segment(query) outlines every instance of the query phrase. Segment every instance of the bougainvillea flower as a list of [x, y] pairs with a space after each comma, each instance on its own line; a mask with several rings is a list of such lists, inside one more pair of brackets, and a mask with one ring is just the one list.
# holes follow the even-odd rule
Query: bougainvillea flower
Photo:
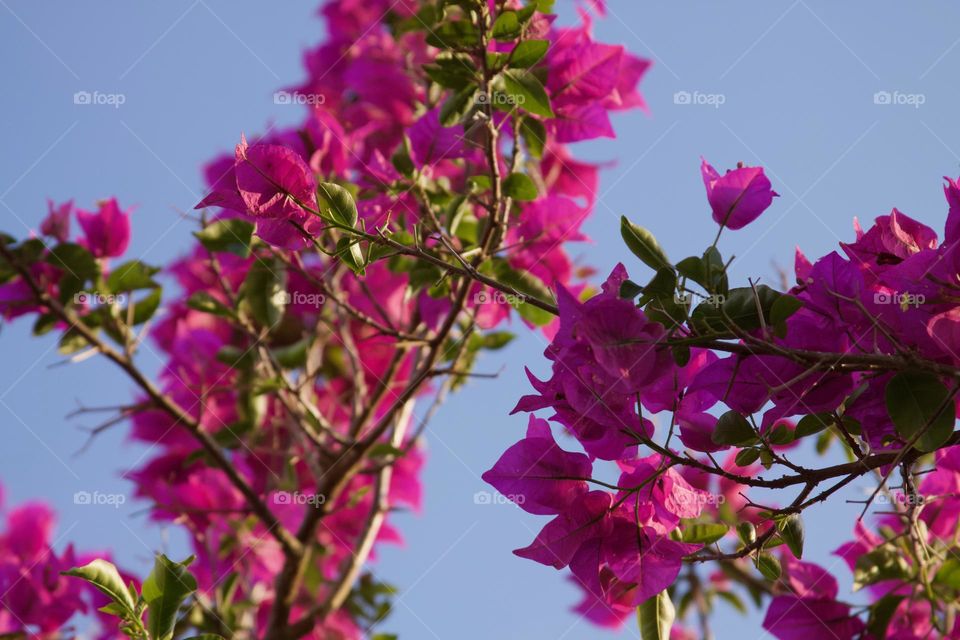
[[65, 242], [69, 237], [70, 223], [70, 219], [73, 209], [73, 202], [72, 200], [59, 205], [55, 205], [52, 200], [48, 200], [48, 216], [40, 223], [40, 232], [44, 235], [51, 237], [61, 242]]
[[94, 213], [77, 209], [76, 216], [85, 235], [79, 241], [97, 258], [116, 257], [123, 255], [128, 247], [130, 236], [130, 226], [129, 213], [121, 210], [115, 198], [99, 202], [98, 211]]
[[592, 466], [589, 458], [583, 454], [564, 451], [555, 442], [548, 423], [531, 415], [526, 438], [509, 447], [493, 467], [482, 475], [482, 479], [493, 486], [527, 512], [539, 515], [558, 514], [568, 507], [575, 499], [588, 490], [586, 479], [591, 476]]
[[771, 184], [762, 167], [739, 167], [733, 170], [729, 170], [722, 176], [702, 158], [701, 171], [714, 221], [718, 224], [734, 230], [742, 228], [756, 219], [770, 206], [773, 198], [779, 195], [771, 189]]

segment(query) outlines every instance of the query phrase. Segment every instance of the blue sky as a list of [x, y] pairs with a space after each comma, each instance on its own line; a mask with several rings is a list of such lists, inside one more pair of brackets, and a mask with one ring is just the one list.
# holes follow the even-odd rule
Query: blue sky
[[[848, 3], [821, 1], [716, 3], [707, 1], [645, 3], [611, 0], [610, 17], [596, 24], [597, 36], [655, 60], [643, 86], [652, 114], [626, 113], [614, 119], [619, 137], [578, 146], [577, 153], [594, 160], [617, 160], [603, 176], [597, 211], [586, 227], [595, 242], [572, 250], [584, 262], [604, 272], [623, 259], [633, 272], [642, 273], [620, 244], [616, 220], [622, 213], [652, 229], [674, 259], [700, 251], [714, 235], [697, 167], [701, 154], [721, 170], [741, 161], [764, 165], [781, 197], [749, 230], [729, 233], [721, 244], [725, 255], [735, 254], [734, 276], [775, 279], [777, 266], [790, 268], [795, 244], [816, 257], [852, 236], [852, 217], [868, 221], [895, 206], [940, 231], [945, 214], [940, 176], [960, 174], [960, 85], [956, 82], [959, 6], [945, 1]], [[273, 104], [273, 90], [300, 80], [300, 50], [323, 36], [312, 2], [255, 3], [202, 0], [155, 3], [0, 0], [2, 132], [6, 152], [0, 155], [0, 228], [22, 235], [43, 217], [46, 197], [86, 205], [115, 194], [123, 205], [137, 204], [131, 254], [159, 264], [189, 247], [190, 224], [179, 217], [197, 202], [202, 188], [198, 167], [209, 157], [273, 122], [295, 122], [298, 108]], [[384, 628], [407, 638], [586, 639], [603, 635], [567, 611], [577, 592], [555, 571], [511, 556], [510, 549], [526, 545], [546, 519], [527, 516], [511, 505], [474, 503], [474, 493], [488, 490], [478, 477], [524, 431], [525, 417], [506, 415], [527, 387], [522, 366], [544, 374], [543, 338], [526, 333], [504, 353], [483, 360], [481, 370], [502, 372], [496, 381], [479, 381], [449, 401], [429, 428], [426, 512], [397, 518], [408, 541], [404, 548], [384, 550], [375, 573], [399, 586], [402, 596]], [[127, 503], [119, 508], [73, 505], [76, 490], [127, 493], [130, 485], [118, 477], [146, 452], [125, 442], [120, 426], [81, 452], [92, 418], [67, 419], [81, 397], [85, 405], [113, 405], [130, 399], [130, 384], [101, 362], [59, 366], [52, 339], [30, 339], [28, 325], [20, 323], [0, 333], [0, 419], [4, 428], [0, 473], [10, 503], [41, 496], [60, 510], [59, 545], [71, 539], [81, 548], [110, 548], [131, 569], [144, 570], [154, 549], [183, 549], [181, 535], [148, 524], [142, 504]], [[814, 510], [807, 520], [809, 556], [830, 565], [829, 552], [848, 536], [860, 507], [840, 501]], [[721, 608], [716, 627], [718, 639], [764, 637], [755, 614], [745, 624]], [[120, 106], [73, 104], [77, 91], [124, 95]], [[558, 0], [568, 22], [572, 17], [568, 0]], [[155, 368], [158, 360], [146, 352], [144, 366]], [[632, 626], [614, 637], [638, 637]], [[840, 498], [861, 497], [856, 487]]]

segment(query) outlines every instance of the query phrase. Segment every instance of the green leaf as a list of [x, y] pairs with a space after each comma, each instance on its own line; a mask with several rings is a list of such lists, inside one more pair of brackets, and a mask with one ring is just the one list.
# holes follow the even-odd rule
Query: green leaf
[[802, 308], [803, 304], [801, 300], [791, 295], [781, 295], [772, 305], [770, 311], [770, 323], [776, 326], [780, 324], [784, 326], [787, 319]]
[[770, 581], [774, 581], [778, 580], [782, 572], [780, 563], [773, 555], [766, 553], [760, 553], [755, 560], [755, 565], [762, 575]]
[[828, 428], [836, 422], [835, 418], [829, 413], [819, 413], [805, 416], [798, 421], [794, 433], [795, 440], [797, 439], [818, 433]]
[[354, 228], [358, 219], [358, 214], [356, 204], [352, 195], [346, 188], [334, 183], [320, 182], [318, 186], [317, 193], [320, 204], [320, 213], [342, 227]]
[[288, 369], [293, 369], [304, 366], [306, 363], [308, 349], [311, 343], [310, 338], [304, 338], [288, 345], [276, 348], [271, 350], [272, 355], [281, 366]]
[[97, 261], [87, 249], [77, 244], [71, 243], [62, 243], [51, 249], [46, 257], [46, 261], [82, 281], [93, 280], [99, 275], [100, 271]]
[[650, 598], [639, 605], [637, 611], [637, 618], [642, 640], [669, 640], [671, 630], [676, 614], [675, 609], [668, 592], [665, 590]]
[[885, 638], [887, 635], [887, 630], [892, 619], [896, 611], [904, 597], [896, 595], [886, 595], [870, 607], [870, 611], [867, 623], [867, 630], [870, 637], [879, 638]]
[[351, 237], [346, 236], [339, 239], [337, 243], [336, 254], [355, 274], [360, 275], [364, 274], [366, 264], [364, 256], [358, 240]]
[[112, 293], [128, 292], [141, 289], [155, 288], [159, 286], [152, 278], [160, 269], [147, 265], [137, 259], [120, 265], [114, 269], [107, 279], [107, 289]]
[[800, 514], [791, 514], [777, 522], [777, 525], [780, 536], [797, 559], [802, 558], [804, 542], [804, 529], [802, 520]]
[[794, 439], [794, 432], [785, 422], [779, 422], [767, 433], [767, 440], [774, 445], [785, 445], [791, 443]]
[[476, 86], [472, 85], [455, 92], [446, 99], [441, 107], [439, 114], [440, 122], [442, 126], [447, 127], [453, 126], [463, 121], [476, 102], [479, 89]]
[[553, 294], [537, 277], [527, 272], [520, 272], [516, 270], [505, 261], [498, 259], [493, 262], [493, 268], [496, 278], [500, 283], [508, 286], [517, 291], [522, 296], [506, 295], [506, 300], [526, 320], [538, 326], [546, 325], [555, 318], [551, 313], [534, 306], [526, 302], [526, 298], [538, 299], [543, 302], [552, 302]]
[[503, 331], [494, 331], [496, 332], [487, 333], [482, 336], [482, 348], [490, 350], [498, 350], [504, 347], [512, 341], [515, 337], [515, 335], [509, 332]]
[[948, 557], [943, 563], [935, 576], [935, 582], [948, 586], [953, 589], [960, 591], [960, 561], [955, 557]]
[[536, 199], [538, 195], [537, 187], [531, 178], [525, 174], [521, 173], [511, 173], [504, 181], [503, 186], [505, 195], [519, 201], [531, 201]]
[[282, 318], [289, 295], [286, 290], [286, 273], [282, 266], [275, 261], [266, 261], [258, 259], [252, 265], [241, 288], [241, 308], [261, 326], [270, 329], [276, 327]]
[[[734, 328], [744, 331], [751, 331], [761, 327], [761, 318], [769, 324], [770, 309], [781, 294], [765, 285], [758, 285], [754, 287], [744, 287], [731, 290], [723, 298], [709, 299], [697, 306], [690, 318], [699, 332], [715, 332], [735, 336]], [[722, 300], [722, 304], [717, 304], [718, 300]]]
[[197, 590], [196, 579], [188, 571], [187, 566], [192, 558], [180, 563], [173, 562], [163, 554], [159, 554], [155, 561], [154, 569], [144, 582], [142, 588], [142, 595], [147, 604], [148, 618], [147, 625], [151, 640], [172, 640], [180, 606], [185, 598]]
[[101, 559], [96, 559], [86, 565], [73, 568], [63, 573], [64, 575], [78, 577], [88, 582], [110, 598], [116, 604], [127, 611], [133, 613], [136, 608], [136, 604], [118, 571], [112, 563]]
[[197, 291], [189, 297], [186, 303], [188, 308], [199, 311], [223, 317], [234, 317], [233, 311], [215, 298], [207, 291]]
[[504, 11], [498, 16], [493, 25], [491, 35], [495, 40], [503, 42], [513, 40], [520, 36], [521, 32], [521, 22], [516, 11]]
[[61, 337], [58, 344], [58, 352], [63, 355], [71, 355], [87, 348], [89, 344], [83, 336], [73, 328], [64, 332]]
[[683, 528], [682, 537], [683, 542], [692, 543], [696, 543], [711, 544], [723, 538], [729, 531], [729, 526], [721, 523], [694, 523]]
[[55, 314], [49, 313], [47, 314], [43, 314], [38, 316], [33, 326], [32, 333], [35, 336], [41, 336], [48, 333], [57, 326], [59, 319]]
[[877, 547], [873, 550], [860, 556], [855, 563], [853, 589], [855, 591], [884, 580], [908, 580], [911, 575], [910, 567], [897, 547], [888, 543]]
[[201, 230], [193, 234], [207, 250], [215, 253], [220, 252], [232, 253], [244, 258], [249, 257], [254, 226], [251, 222], [238, 218], [231, 218], [219, 220], [208, 225]]
[[745, 604], [735, 592], [729, 591], [719, 590], [716, 591], [716, 595], [727, 602], [736, 609], [740, 614], [747, 614], [747, 608]]
[[545, 40], [525, 40], [517, 44], [510, 55], [510, 66], [516, 68], [528, 68], [533, 66], [543, 58], [547, 51], [549, 46], [549, 41]]
[[909, 441], [917, 437], [916, 448], [925, 452], [935, 451], [949, 439], [952, 433], [955, 420], [955, 406], [949, 391], [934, 374], [903, 372], [896, 375], [888, 382], [885, 393], [886, 404], [888, 413], [900, 435]]
[[721, 415], [718, 420], [711, 438], [714, 443], [720, 445], [739, 445], [750, 444], [756, 440], [756, 433], [746, 418], [736, 411], [730, 410]]
[[740, 450], [735, 458], [735, 463], [739, 466], [746, 467], [752, 464], [758, 460], [760, 456], [760, 450], [753, 448], [749, 448]]
[[644, 305], [648, 300], [657, 299], [674, 299], [677, 294], [677, 280], [676, 273], [670, 268], [664, 267], [659, 269], [650, 281], [642, 288], [644, 298], [637, 304]]
[[621, 235], [626, 245], [635, 256], [656, 271], [662, 268], [674, 268], [653, 235], [646, 229], [629, 221], [625, 216], [621, 216]]
[[554, 113], [550, 105], [549, 97], [542, 83], [530, 71], [507, 70], [502, 73], [505, 91], [512, 99], [512, 104], [516, 104], [525, 111], [532, 114], [548, 118], [554, 117]]
[[707, 288], [707, 275], [705, 266], [701, 258], [694, 256], [690, 256], [678, 262], [676, 266], [677, 271], [683, 276], [704, 287]]
[[477, 74], [475, 65], [470, 55], [458, 53], [443, 53], [438, 56], [433, 63], [422, 66], [430, 79], [443, 87], [459, 91], [471, 84], [475, 85]]
[[480, 35], [475, 25], [469, 20], [464, 19], [445, 23], [431, 30], [426, 37], [426, 42], [432, 46], [442, 49], [467, 48], [480, 44]]
[[134, 303], [133, 320], [133, 325], [137, 326], [151, 319], [156, 312], [160, 305], [162, 297], [162, 289], [156, 288], [147, 295]]
[[545, 126], [541, 121], [528, 117], [524, 117], [521, 121], [520, 129], [522, 137], [531, 156], [541, 160], [546, 142], [546, 131]]
[[743, 544], [746, 545], [751, 544], [756, 541], [757, 537], [756, 532], [756, 527], [750, 522], [745, 521], [737, 524], [737, 534]]

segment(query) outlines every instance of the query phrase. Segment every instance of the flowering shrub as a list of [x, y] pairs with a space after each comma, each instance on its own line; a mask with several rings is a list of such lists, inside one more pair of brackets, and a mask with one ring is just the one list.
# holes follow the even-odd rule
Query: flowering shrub
[[[404, 2], [332, 0], [320, 8], [330, 37], [306, 55], [307, 79], [282, 94], [308, 108], [300, 126], [240, 140], [234, 152], [217, 157], [204, 168], [209, 190], [199, 204], [197, 240], [175, 263], [160, 267], [124, 258], [135, 216], [110, 199], [89, 212], [53, 203], [36, 236], [0, 238], [0, 318], [33, 317], [35, 334], [57, 333], [61, 353], [79, 360], [98, 353], [126, 372], [137, 395], [111, 422], [130, 421], [132, 438], [150, 444], [150, 457], [129, 475], [154, 520], [180, 525], [188, 532], [195, 557], [178, 564], [160, 555], [150, 577], [132, 581], [103, 559], [84, 563], [68, 554], [53, 564], [45, 588], [59, 591], [56, 615], [0, 617], [0, 633], [51, 633], [87, 606], [79, 594], [84, 580], [110, 601], [103, 610], [125, 636], [155, 639], [186, 635], [337, 639], [363, 637], [388, 614], [392, 588], [363, 573], [378, 544], [400, 540], [388, 521], [391, 510], [420, 507], [421, 432], [426, 422], [413, 419], [416, 402], [424, 413], [467, 379], [479, 352], [502, 347], [513, 337], [503, 327], [512, 316], [553, 335], [554, 283], [581, 289], [564, 244], [585, 239], [578, 229], [593, 207], [599, 167], [574, 159], [566, 143], [613, 135], [608, 112], [644, 106], [637, 86], [649, 63], [592, 38], [587, 13], [578, 27], [557, 27], [549, 2], [412, 0]], [[141, 370], [137, 356], [146, 340], [166, 359], [155, 380]], [[31, 557], [12, 554], [11, 571], [30, 571]], [[543, 496], [541, 509], [556, 509], [562, 496]]]
[[[794, 286], [784, 293], [756, 282], [731, 288], [718, 244], [723, 229], [741, 229], [762, 214], [777, 196], [761, 168], [741, 166], [722, 175], [704, 161], [701, 169], [718, 239], [702, 253], [673, 263], [647, 230], [623, 218], [622, 237], [633, 253], [655, 273], [644, 286], [632, 282], [619, 264], [595, 296], [578, 296], [561, 285], [557, 292], [559, 327], [545, 355], [552, 365], [547, 381], [528, 374], [534, 393], [521, 398], [514, 411], [548, 412], [547, 421], [531, 415], [527, 436], [505, 452], [483, 478], [530, 513], [552, 517], [530, 545], [514, 554], [559, 569], [568, 568], [585, 597], [575, 610], [600, 625], [618, 626], [638, 608], [643, 638], [667, 638], [674, 620], [697, 608], [701, 617], [701, 637], [711, 636], [705, 617], [719, 598], [745, 610], [739, 593], [749, 594], [758, 605], [768, 599], [764, 627], [780, 640], [960, 637], [956, 548], [960, 530], [960, 439], [954, 429], [960, 374], [960, 345], [957, 341], [960, 197], [957, 182], [948, 180], [945, 190], [949, 206], [944, 237], [895, 209], [864, 231], [857, 222], [855, 241], [812, 262], [797, 250]], [[835, 551], [853, 572], [854, 589], [868, 592], [868, 602], [855, 606], [840, 598], [837, 580], [822, 567], [802, 559], [804, 545], [803, 512], [862, 476], [876, 475], [879, 485], [863, 509], [878, 501], [887, 504], [874, 531], [858, 518], [853, 540]], [[812, 441], [820, 454], [838, 446], [850, 462], [810, 468], [794, 462], [792, 449]], [[551, 421], [560, 434], [572, 436], [585, 453], [568, 452], [555, 442]], [[620, 476], [611, 484], [593, 470], [600, 461], [614, 461]], [[770, 490], [783, 506], [763, 505], [749, 490]], [[716, 569], [705, 578], [700, 568], [708, 562]], [[678, 625], [670, 637], [688, 636]]]

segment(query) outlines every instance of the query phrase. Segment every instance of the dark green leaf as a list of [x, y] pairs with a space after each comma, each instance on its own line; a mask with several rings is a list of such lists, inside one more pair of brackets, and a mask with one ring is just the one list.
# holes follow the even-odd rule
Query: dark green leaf
[[746, 467], [752, 464], [758, 460], [760, 456], [760, 450], [753, 448], [749, 448], [739, 451], [735, 458], [735, 461], [738, 466]]
[[777, 522], [778, 530], [781, 537], [795, 557], [799, 559], [802, 557], [804, 542], [804, 529], [802, 520], [800, 514], [791, 514]]
[[777, 422], [767, 435], [767, 439], [771, 444], [778, 445], [785, 445], [791, 443], [794, 439], [794, 431], [784, 422]]
[[746, 418], [736, 411], [730, 410], [721, 415], [718, 420], [711, 438], [714, 443], [720, 445], [738, 445], [749, 444], [756, 440], [756, 433]]
[[453, 126], [463, 121], [476, 102], [478, 91], [476, 86], [471, 85], [456, 92], [451, 95], [446, 99], [441, 107], [439, 115], [440, 123], [445, 127]]
[[955, 420], [955, 407], [949, 391], [934, 374], [903, 372], [896, 375], [888, 382], [885, 393], [887, 410], [898, 432], [905, 439], [911, 442], [916, 436], [916, 449], [927, 452], [935, 451], [947, 441], [952, 433]]
[[278, 325], [282, 317], [289, 295], [286, 290], [286, 272], [280, 264], [274, 261], [265, 261], [257, 259], [252, 265], [241, 288], [241, 308], [261, 326], [270, 329]]
[[870, 637], [877, 638], [886, 638], [889, 625], [896, 611], [904, 597], [896, 595], [886, 595], [878, 601], [871, 605], [867, 623], [867, 630]]
[[149, 266], [138, 260], [134, 260], [120, 265], [114, 269], [107, 279], [107, 289], [113, 294], [143, 289], [154, 288], [159, 286], [151, 277], [159, 271], [159, 268]]
[[249, 256], [254, 226], [251, 222], [238, 218], [217, 220], [200, 231], [194, 233], [194, 235], [206, 249], [212, 252], [229, 252], [244, 258]]
[[427, 44], [442, 49], [467, 48], [474, 47], [480, 43], [480, 35], [475, 25], [469, 20], [460, 20], [444, 23], [429, 32], [426, 38]]
[[100, 271], [96, 259], [86, 248], [74, 243], [62, 243], [51, 249], [46, 258], [47, 262], [61, 269], [82, 281], [93, 280], [99, 275]]
[[835, 418], [829, 413], [820, 413], [818, 414], [812, 414], [805, 416], [798, 421], [793, 435], [797, 439], [818, 433], [831, 426], [836, 422]]
[[345, 236], [338, 240], [336, 254], [355, 274], [360, 275], [364, 274], [366, 264], [365, 259], [358, 240], [354, 238]]
[[531, 156], [536, 159], [542, 158], [544, 148], [546, 141], [546, 132], [544, 124], [540, 121], [530, 117], [523, 117], [520, 127], [522, 137]]
[[673, 268], [668, 258], [652, 234], [646, 229], [629, 221], [626, 217], [621, 216], [621, 235], [624, 241], [633, 254], [650, 267], [655, 270], [663, 268]]

